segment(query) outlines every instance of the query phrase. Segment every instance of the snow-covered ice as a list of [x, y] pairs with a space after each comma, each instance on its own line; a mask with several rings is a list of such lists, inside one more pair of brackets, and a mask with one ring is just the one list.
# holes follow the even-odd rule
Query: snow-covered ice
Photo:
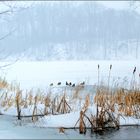
[[[71, 127], [73, 128], [78, 120], [80, 115], [80, 112], [73, 112], [71, 113], [59, 115], [50, 115], [43, 118], [40, 118], [38, 122], [37, 123], [38, 126], [47, 127], [51, 127], [55, 128], [64, 127], [70, 128]], [[132, 117], [120, 117], [120, 125], [140, 125], [140, 119], [136, 119]], [[78, 127], [79, 125], [78, 126], [79, 122], [76, 126]]]
[[[50, 62], [44, 61], [37, 62], [33, 61], [28, 61], [30, 62], [24, 61], [18, 62], [13, 65], [11, 65], [0, 72], [3, 78], [5, 76], [8, 81], [15, 81], [20, 83], [21, 88], [25, 89], [38, 88], [45, 88], [49, 86], [51, 82], [52, 83], [56, 86], [59, 81], [63, 84], [64, 86], [66, 81], [70, 81], [73, 83], [78, 83], [84, 81], [85, 81], [87, 85], [92, 85], [96, 83], [97, 83], [98, 75], [97, 76], [98, 71], [97, 66], [99, 63], [100, 67], [100, 81], [104, 81], [108, 78], [109, 68], [110, 64], [112, 64], [112, 68], [111, 75], [112, 79], [117, 80], [123, 80], [124, 78], [127, 80], [131, 80], [132, 76], [132, 73], [135, 66], [137, 67], [136, 76], [137, 79], [139, 72], [140, 74], [140, 65], [139, 61], [115, 61], [111, 60], [113, 61], [48, 61]], [[10, 62], [1, 62], [0, 64], [1, 66]]]
[[[45, 89], [46, 93], [51, 88], [48, 84], [53, 83], [54, 85], [51, 90], [55, 93], [63, 91], [63, 87], [66, 81], [70, 81], [77, 84], [84, 81], [86, 82], [86, 85], [92, 85], [97, 84], [98, 80], [98, 73], [97, 69], [98, 63], [100, 66], [100, 80], [106, 82], [108, 78], [110, 64], [112, 64], [111, 79], [113, 83], [113, 79], [118, 80], [119, 83], [125, 79], [129, 81], [129, 83], [132, 78], [134, 66], [138, 67], [137, 68], [135, 77], [138, 81], [138, 76], [140, 72], [140, 65], [138, 61], [62, 61], [44, 62], [46, 61], [38, 62], [23, 62], [18, 62], [13, 65], [7, 67], [1, 71], [1, 76], [6, 78], [9, 83], [14, 81], [20, 84], [21, 89], [27, 89], [36, 88]], [[66, 127], [74, 127], [74, 126], [79, 118], [80, 112], [78, 109], [70, 113], [58, 115], [50, 115], [40, 118], [36, 123], [31, 125], [27, 123], [26, 125], [21, 127], [17, 124], [16, 128], [14, 123], [16, 119], [11, 116], [16, 115], [16, 107], [12, 107], [5, 111], [1, 107], [1, 112], [6, 115], [0, 116], [1, 127], [0, 128], [0, 138], [34, 138], [40, 138], [45, 139], [54, 138], [59, 139], [57, 138], [64, 139], [62, 138], [68, 139], [72, 139], [70, 132], [66, 134], [60, 135], [57, 129], [53, 129], [51, 128]], [[120, 125], [131, 124], [140, 124], [140, 120], [130, 117], [126, 117], [125, 118], [120, 117]], [[22, 109], [22, 115], [31, 115], [33, 106], [29, 109]], [[76, 138], [84, 139], [84, 136], [79, 136], [76, 132], [72, 132], [73, 137]], [[95, 105], [89, 108], [92, 113], [95, 114]], [[45, 107], [40, 105], [39, 104], [39, 108], [42, 109]], [[58, 81], [59, 82], [63, 83], [59, 86], [57, 85]], [[7, 62], [1, 62], [0, 65], [3, 65]], [[95, 88], [92, 86], [92, 90]], [[90, 93], [90, 90], [87, 92]]]
[[20, 122], [17, 121], [15, 117], [13, 117], [5, 115], [1, 115], [0, 118], [0, 139], [88, 139], [88, 137], [83, 135], [79, 135], [77, 131], [71, 130], [72, 131], [68, 130], [67, 132], [67, 129], [63, 135], [63, 133], [59, 133], [59, 129], [49, 128], [44, 128], [36, 127], [33, 123], [32, 126], [22, 124], [22, 122], [20, 126]]

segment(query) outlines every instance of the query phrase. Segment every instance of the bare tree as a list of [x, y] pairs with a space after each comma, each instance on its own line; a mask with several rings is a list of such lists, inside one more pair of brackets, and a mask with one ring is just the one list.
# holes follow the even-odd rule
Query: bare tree
[[137, 10], [140, 6], [140, 1], [134, 0], [130, 1], [129, 0], [129, 5], [131, 9], [132, 7], [132, 10]]
[[[7, 15], [10, 16], [11, 16], [15, 13], [25, 10], [28, 8], [29, 8], [34, 4], [32, 3], [29, 5], [27, 5], [23, 4], [23, 5], [20, 3], [16, 2], [4, 1], [0, 1], [0, 5], [2, 8], [0, 10], [0, 19], [3, 19], [1, 18], [6, 17], [7, 19]], [[13, 29], [10, 29], [7, 34], [6, 32], [4, 35], [0, 36], [0, 41], [1, 41], [7, 38], [13, 34], [16, 30], [16, 29], [14, 26]], [[19, 60], [19, 58], [15, 59], [17, 60], [13, 60], [15, 61], [1, 66], [0, 65], [0, 69], [4, 68], [13, 64]], [[10, 57], [10, 52], [7, 56], [6, 54], [5, 56], [0, 58], [0, 60], [5, 60], [9, 55]], [[0, 49], [0, 53], [3, 53], [4, 52], [3, 48], [1, 51]], [[7, 21], [9, 22], [8, 19]]]

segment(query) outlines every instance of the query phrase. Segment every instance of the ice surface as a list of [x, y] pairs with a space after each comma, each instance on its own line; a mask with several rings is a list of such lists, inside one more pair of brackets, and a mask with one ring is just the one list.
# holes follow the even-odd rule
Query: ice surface
[[16, 120], [15, 118], [10, 116], [3, 115], [1, 116], [0, 117], [0, 139], [86, 139], [84, 138], [88, 139], [84, 135], [80, 135], [75, 131], [74, 130], [68, 131], [66, 130], [64, 134], [60, 133], [59, 134], [59, 129], [55, 129], [45, 128], [36, 127], [35, 125], [31, 126], [27, 125], [22, 125], [22, 122], [20, 126], [18, 121], [14, 121]]
[[[98, 63], [100, 66], [100, 81], [102, 80], [107, 81], [109, 72], [109, 67], [112, 63], [111, 80], [111, 84], [114, 78], [123, 81], [124, 77], [128, 77], [126, 79], [130, 81], [132, 78], [133, 70], [136, 65], [137, 68], [135, 77], [137, 78], [140, 71], [140, 65], [138, 61], [60, 61], [48, 62], [42, 61], [44, 62], [18, 62], [6, 68], [5, 70], [1, 71], [1, 77], [5, 76], [8, 82], [14, 81], [19, 82], [22, 89], [41, 88], [48, 90], [50, 83], [54, 83], [54, 90], [57, 94], [57, 87], [64, 86], [66, 81], [70, 81], [75, 84], [85, 81], [87, 85], [92, 85], [97, 84], [98, 80], [97, 69]], [[16, 107], [11, 107], [5, 113], [3, 109], [0, 110], [6, 115], [0, 116], [0, 138], [31, 138], [33, 139], [38, 138], [45, 139], [54, 138], [59, 139], [57, 138], [63, 139], [79, 138], [81, 139], [85, 137], [83, 135], [79, 135], [74, 131], [70, 131], [65, 134], [59, 134], [58, 129], [51, 129], [48, 127], [74, 127], [75, 124], [79, 117], [80, 111], [78, 110], [67, 114], [57, 115], [50, 115], [40, 118], [35, 124], [31, 123], [21, 124], [22, 126], [17, 125], [16, 118], [13, 118], [12, 115], [16, 115]], [[120, 124], [124, 125], [125, 124], [140, 124], [139, 119], [135, 119], [131, 117], [126, 117], [125, 118], [120, 117]], [[32, 108], [28, 109], [22, 109], [23, 115], [32, 115]], [[96, 111], [94, 106], [90, 106], [88, 113], [93, 112], [94, 115]], [[62, 85], [58, 86], [57, 83], [62, 81]], [[5, 64], [5, 62], [1, 62], [1, 65]], [[38, 108], [43, 108], [40, 104]]]
[[[137, 79], [140, 72], [140, 65], [139, 61], [55, 61], [49, 62], [45, 61], [37, 62], [26, 62], [21, 61], [23, 62], [18, 62], [6, 68], [5, 70], [1, 71], [1, 75], [7, 77], [5, 78], [9, 81], [16, 81], [20, 83], [21, 88], [25, 89], [38, 88], [46, 88], [51, 84], [49, 83], [54, 83], [54, 87], [55, 85], [56, 87], [59, 80], [64, 86], [66, 81], [70, 81], [74, 83], [78, 83], [84, 81], [85, 81], [87, 85], [91, 85], [96, 84], [98, 80], [97, 81], [98, 75], [97, 66], [99, 63], [100, 67], [100, 81], [107, 81], [107, 80], [109, 73], [109, 65], [112, 64], [111, 78], [115, 80], [122, 80], [126, 77], [127, 80], [131, 80], [132, 76], [132, 73], [135, 66], [137, 67], [136, 76]], [[0, 65], [4, 65], [4, 62], [1, 62]]]

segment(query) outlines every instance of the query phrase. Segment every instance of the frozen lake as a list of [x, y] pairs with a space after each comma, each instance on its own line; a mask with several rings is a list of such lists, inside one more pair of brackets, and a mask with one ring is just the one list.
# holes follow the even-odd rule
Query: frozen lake
[[[86, 84], [92, 85], [98, 82], [98, 70], [97, 66], [99, 63], [100, 67], [100, 81], [106, 81], [108, 77], [109, 73], [109, 68], [110, 64], [112, 64], [112, 68], [111, 75], [112, 79], [121, 80], [126, 77], [127, 80], [131, 80], [132, 76], [132, 73], [135, 66], [137, 67], [136, 75], [137, 79], [140, 72], [140, 65], [139, 61], [56, 61], [48, 62], [42, 61], [38, 62], [32, 61], [34, 62], [20, 62], [20, 61], [16, 63], [5, 68], [5, 69], [1, 70], [1, 76], [3, 77], [5, 76], [8, 81], [15, 81], [20, 82], [20, 86], [25, 89], [28, 88], [35, 88], [33, 87], [40, 88], [45, 88], [51, 84], [49, 83], [54, 83], [55, 86], [60, 81], [64, 86], [66, 81], [70, 81], [76, 83], [78, 83], [84, 81], [86, 82]], [[5, 64], [6, 63], [2, 62], [0, 64], [1, 66]]]
[[79, 135], [78, 131], [71, 130], [69, 131], [66, 130], [65, 134], [61, 133], [60, 134], [58, 129], [48, 128], [41, 128], [34, 126], [36, 125], [30, 124], [33, 126], [26, 125], [21, 123], [21, 125], [16, 121], [15, 117], [8, 116], [4, 115], [1, 115], [0, 118], [0, 139], [76, 139], [83, 139], [87, 138], [83, 135]]
[[[98, 134], [92, 133], [92, 135], [89, 129], [86, 134], [87, 135], [80, 135], [78, 130], [73, 130], [69, 129], [65, 130], [65, 133], [59, 133], [59, 131], [58, 129], [50, 128], [46, 128], [36, 127], [33, 123], [32, 126], [22, 123], [18, 123], [14, 117], [3, 115], [1, 115], [0, 118], [0, 139], [94, 139], [98, 140], [113, 139], [111, 140], [120, 139], [125, 139], [129, 140], [134, 139], [139, 139], [140, 137], [140, 132], [139, 134], [140, 128], [140, 127], [123, 127], [118, 130], [108, 131], [101, 134], [100, 135]], [[22, 125], [19, 125], [20, 124]]]
[[[21, 88], [25, 89], [36, 88], [44, 88], [48, 87], [50, 83], [54, 83], [54, 87], [60, 80], [64, 86], [66, 81], [70, 81], [76, 83], [80, 82], [85, 81], [87, 85], [92, 85], [97, 83], [98, 79], [98, 70], [97, 66], [100, 65], [100, 80], [107, 81], [109, 72], [109, 67], [111, 63], [112, 65], [111, 78], [114, 79], [122, 80], [126, 77], [129, 82], [132, 78], [133, 74], [133, 70], [136, 65], [137, 68], [135, 78], [139, 78], [140, 69], [140, 65], [138, 61], [61, 61], [47, 62], [41, 61], [43, 62], [18, 62], [5, 68], [6, 69], [1, 69], [1, 76], [6, 78], [10, 82], [15, 81], [20, 83]], [[66, 130], [66, 134], [60, 134], [58, 129], [38, 127], [32, 123], [27, 123], [19, 125], [14, 117], [5, 115], [0, 115], [0, 138], [15, 139], [53, 139], [95, 139], [99, 140], [106, 139], [139, 139], [140, 137], [139, 130], [140, 132], [140, 127], [124, 127], [117, 131], [112, 131], [106, 132], [101, 135], [91, 134], [89, 130], [86, 135], [79, 135], [79, 130]], [[0, 64], [1, 66], [6, 63], [2, 62]]]

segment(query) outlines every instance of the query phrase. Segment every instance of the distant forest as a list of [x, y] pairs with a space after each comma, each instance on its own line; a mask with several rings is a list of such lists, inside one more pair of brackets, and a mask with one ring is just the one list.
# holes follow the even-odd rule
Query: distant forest
[[129, 9], [121, 10], [117, 10], [108, 8], [93, 1], [89, 2], [80, 2], [76, 2], [40, 2], [37, 4], [35, 4], [28, 8], [15, 13], [10, 15], [11, 14], [0, 15], [0, 34], [1, 36], [9, 32], [14, 29], [15, 31], [10, 35], [4, 39], [0, 41], [0, 48], [4, 51], [0, 55], [8, 55], [7, 60], [16, 57], [21, 57], [21, 59], [38, 60], [81, 60], [110, 59], [140, 59], [138, 55], [140, 52], [140, 17], [139, 13]]

